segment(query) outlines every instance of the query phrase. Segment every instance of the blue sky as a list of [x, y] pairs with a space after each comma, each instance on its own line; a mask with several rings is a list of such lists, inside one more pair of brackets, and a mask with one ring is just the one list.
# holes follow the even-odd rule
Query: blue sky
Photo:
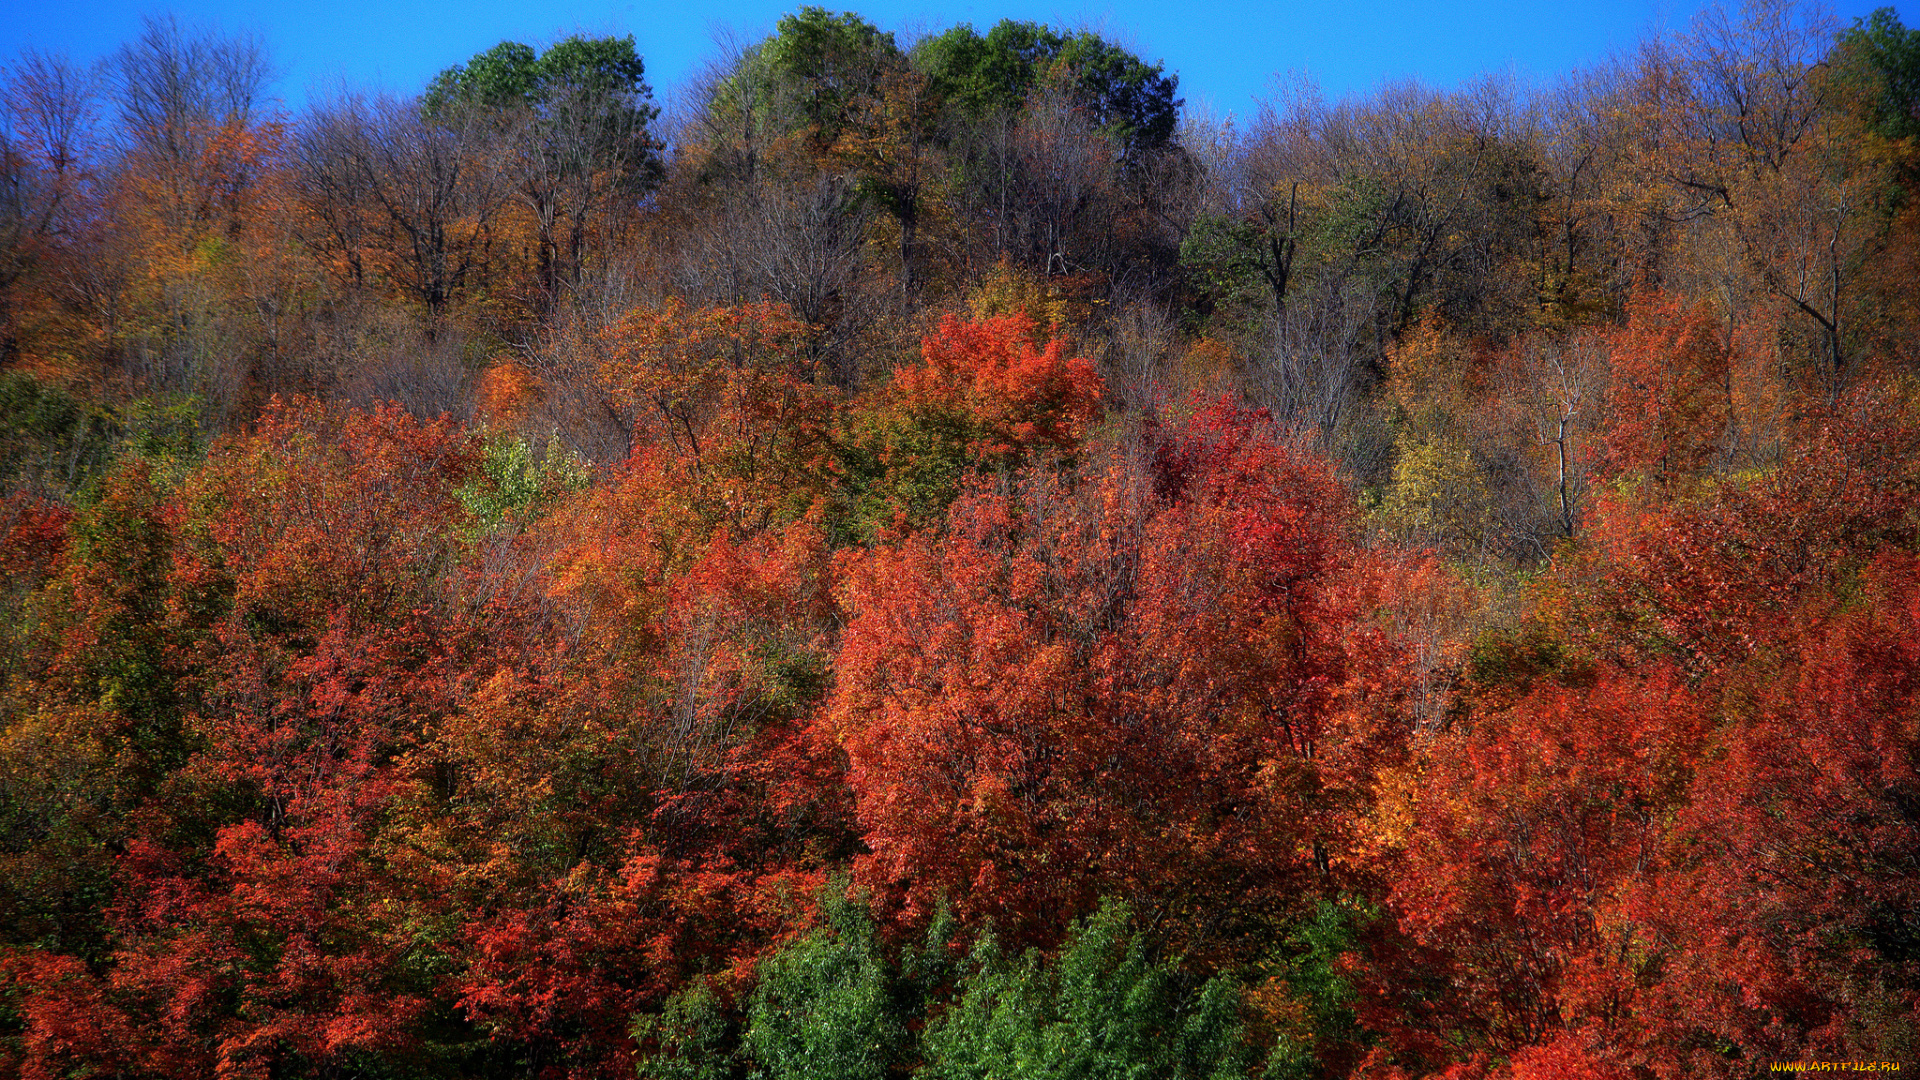
[[[1413, 77], [1444, 87], [1487, 72], [1508, 72], [1523, 81], [1542, 81], [1631, 47], [1648, 34], [1686, 25], [1698, 4], [1668, 0], [1477, 0], [1298, 0], [1292, 3], [1125, 2], [1094, 6], [1059, 6], [1052, 0], [931, 4], [923, 0], [881, 0], [850, 7], [904, 38], [966, 21], [983, 30], [1005, 16], [1042, 21], [1058, 26], [1091, 26], [1178, 74], [1189, 106], [1207, 103], [1216, 114], [1247, 114], [1278, 73], [1306, 73], [1331, 97], [1368, 91], [1385, 80]], [[776, 0], [680, 0], [547, 0], [293, 0], [271, 5], [243, 0], [185, 0], [170, 7], [134, 0], [8, 0], [13, 9], [0, 23], [0, 59], [32, 46], [88, 61], [105, 56], [138, 32], [144, 13], [172, 11], [187, 25], [253, 30], [262, 36], [282, 74], [275, 90], [297, 110], [311, 91], [340, 86], [414, 93], [436, 72], [508, 38], [538, 44], [574, 33], [634, 35], [657, 95], [673, 91], [715, 53], [715, 32], [727, 28], [752, 40], [801, 4]], [[1886, 1], [1845, 0], [1834, 11], [1849, 23]], [[1917, 0], [1892, 4], [1911, 27]]]

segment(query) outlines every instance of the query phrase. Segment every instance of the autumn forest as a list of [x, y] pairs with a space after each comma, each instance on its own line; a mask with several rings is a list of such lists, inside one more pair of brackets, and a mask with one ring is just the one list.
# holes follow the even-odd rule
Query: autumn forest
[[632, 38], [578, 36], [459, 57], [409, 98], [343, 89], [291, 109], [266, 98], [274, 62], [256, 40], [160, 17], [97, 67], [29, 51], [0, 68], [0, 1077], [771, 1080], [1510, 1080], [1751, 1077], [1786, 1062], [1920, 1068], [1920, 35], [1888, 9], [1849, 25], [1787, 2], [1753, 0], [1550, 83], [1393, 84], [1340, 101], [1283, 81], [1251, 116], [1186, 109], [1175, 73], [1092, 31], [1015, 21], [907, 38], [852, 14], [805, 7], [729, 50], [661, 109]]

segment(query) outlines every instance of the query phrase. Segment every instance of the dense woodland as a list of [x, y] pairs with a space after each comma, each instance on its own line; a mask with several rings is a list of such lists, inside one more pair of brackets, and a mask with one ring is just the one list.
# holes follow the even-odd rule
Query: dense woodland
[[1748, 1077], [1780, 1061], [1920, 1063], [1920, 35], [1887, 10], [1854, 25], [1762, 0], [1543, 87], [1391, 85], [1344, 101], [1286, 88], [1247, 119], [1186, 112], [1175, 75], [1095, 33], [1012, 21], [907, 41], [854, 15], [807, 8], [723, 56], [663, 114], [630, 38], [506, 44], [451, 66], [414, 98], [341, 91], [291, 113], [265, 98], [273, 63], [255, 41], [158, 19], [99, 68], [27, 52], [0, 75], [0, 1077], [1371, 1079]]

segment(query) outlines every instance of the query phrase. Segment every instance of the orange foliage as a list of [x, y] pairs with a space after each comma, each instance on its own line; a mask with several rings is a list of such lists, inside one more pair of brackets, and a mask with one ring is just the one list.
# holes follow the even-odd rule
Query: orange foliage
[[502, 362], [490, 366], [482, 376], [479, 390], [478, 413], [488, 424], [509, 429], [515, 427], [538, 398], [540, 384], [520, 363]]
[[1566, 1025], [1603, 1023], [1618, 1015], [1633, 991], [1633, 971], [1621, 967], [1620, 955], [1638, 943], [1619, 907], [1621, 893], [1646, 879], [1661, 860], [1666, 823], [1685, 800], [1711, 731], [1701, 704], [1669, 671], [1640, 674], [1605, 671], [1578, 685], [1546, 687], [1428, 748], [1415, 826], [1391, 896], [1401, 929], [1419, 945], [1443, 950], [1448, 991], [1440, 1016], [1417, 1016], [1414, 1030], [1384, 1013], [1374, 1023], [1411, 1045], [1430, 1047], [1428, 1024], [1473, 1035], [1471, 1046], [1504, 1054], [1552, 1037]]
[[896, 368], [893, 387], [896, 407], [908, 413], [927, 413], [961, 418], [973, 435], [971, 452], [989, 460], [1006, 459], [1025, 447], [1064, 450], [1076, 444], [1098, 407], [1103, 385], [1089, 360], [1067, 357], [1065, 342], [1056, 339], [1039, 346], [1034, 321], [1023, 313], [968, 322], [951, 315], [944, 317], [937, 332], [922, 339], [922, 365]]
[[801, 516], [817, 496], [827, 464], [826, 429], [838, 400], [835, 392], [815, 382], [817, 363], [806, 347], [807, 327], [777, 304], [689, 309], [674, 299], [659, 311], [635, 311], [601, 332], [601, 377], [633, 428], [636, 458], [629, 475], [674, 476], [666, 484], [687, 514], [710, 526], [725, 523], [734, 528], [755, 528]]

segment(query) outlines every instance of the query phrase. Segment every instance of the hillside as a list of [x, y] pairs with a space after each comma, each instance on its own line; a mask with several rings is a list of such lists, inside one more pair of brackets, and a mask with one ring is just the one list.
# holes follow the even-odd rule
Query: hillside
[[1362, 98], [1280, 97], [1243, 122], [1187, 114], [1172, 73], [1091, 32], [1011, 21], [908, 41], [855, 15], [805, 8], [714, 68], [687, 109], [662, 115], [631, 37], [505, 44], [454, 64], [411, 99], [344, 93], [291, 116], [263, 102], [270, 61], [254, 43], [157, 21], [97, 71], [29, 52], [0, 76], [0, 1077], [1087, 1078], [1334, 1080], [1748, 1077], [1786, 1063], [1880, 1071], [1920, 1066], [1920, 36], [1888, 9], [1847, 28], [1800, 9], [1756, 3], [1544, 87], [1391, 85]]

